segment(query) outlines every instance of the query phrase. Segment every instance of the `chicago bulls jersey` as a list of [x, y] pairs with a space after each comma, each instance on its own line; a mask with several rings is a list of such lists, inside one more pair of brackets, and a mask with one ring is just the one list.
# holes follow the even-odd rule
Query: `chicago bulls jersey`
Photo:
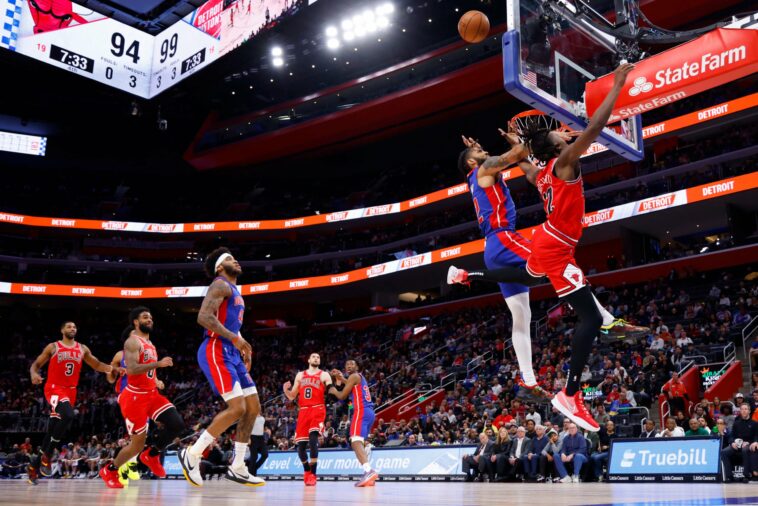
[[498, 174], [494, 185], [484, 188], [478, 184], [478, 167], [468, 174], [468, 181], [481, 233], [486, 237], [496, 232], [505, 230], [510, 231], [516, 231], [516, 210], [508, 188], [503, 179], [502, 174]]
[[48, 367], [48, 371], [47, 384], [56, 387], [77, 387], [82, 367], [82, 361], [83, 353], [80, 343], [76, 342], [71, 347], [67, 347], [60, 341], [55, 342], [55, 352], [50, 361]]
[[546, 167], [538, 173], [536, 183], [537, 188], [543, 200], [544, 208], [547, 218], [545, 225], [546, 232], [565, 244], [575, 247], [582, 235], [585, 204], [581, 174], [573, 181], [563, 181], [555, 175], [553, 170], [556, 160], [556, 157], [547, 163]]
[[[128, 375], [127, 384], [127, 388], [142, 391], [150, 391], [156, 389], [155, 372], [155, 368], [142, 374]], [[140, 343], [140, 347], [138, 364], [148, 364], [158, 362], [158, 355], [155, 346], [148, 340], [136, 336]]]
[[316, 406], [325, 404], [325, 385], [321, 379], [322, 371], [318, 369], [314, 375], [310, 375], [307, 370], [302, 372], [299, 388], [298, 399], [298, 404], [300, 408]]

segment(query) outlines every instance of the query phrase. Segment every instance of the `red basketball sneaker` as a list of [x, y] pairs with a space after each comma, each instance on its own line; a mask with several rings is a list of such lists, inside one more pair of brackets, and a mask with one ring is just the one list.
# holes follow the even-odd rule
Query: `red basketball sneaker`
[[593, 432], [599, 431], [599, 426], [585, 406], [583, 399], [581, 390], [579, 390], [571, 397], [567, 396], [565, 388], [552, 397], [551, 403], [555, 408], [574, 422], [583, 429]]
[[114, 469], [112, 470], [110, 469], [110, 465], [106, 465], [99, 471], [99, 475], [104, 481], [107, 487], [110, 488], [121, 489], [125, 487], [119, 482], [119, 478], [118, 471]]
[[311, 472], [307, 472], [304, 480], [306, 486], [315, 486], [317, 483], [317, 479], [316, 475]]
[[470, 283], [468, 280], [468, 272], [463, 269], [456, 268], [455, 266], [450, 266], [448, 271], [447, 278], [447, 284], [458, 284], [469, 285]]
[[139, 454], [139, 459], [144, 465], [148, 467], [151, 472], [158, 478], [163, 478], [166, 476], [166, 472], [161, 463], [159, 455], [151, 456], [148, 447]]
[[527, 396], [538, 398], [544, 398], [548, 397], [548, 393], [540, 386], [536, 383], [533, 385], [528, 385], [523, 379], [520, 374], [517, 379], [517, 385], [521, 388], [523, 388]]

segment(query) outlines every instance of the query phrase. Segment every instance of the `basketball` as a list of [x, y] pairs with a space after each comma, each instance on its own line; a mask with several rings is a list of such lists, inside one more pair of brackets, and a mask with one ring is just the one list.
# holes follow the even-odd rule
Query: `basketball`
[[458, 23], [458, 31], [462, 39], [469, 43], [478, 43], [482, 41], [488, 36], [490, 29], [490, 24], [489, 20], [485, 14], [479, 11], [471, 10], [462, 15]]

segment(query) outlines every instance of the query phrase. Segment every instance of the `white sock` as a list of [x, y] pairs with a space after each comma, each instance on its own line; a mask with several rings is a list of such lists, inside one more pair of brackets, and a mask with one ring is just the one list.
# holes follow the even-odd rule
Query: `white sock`
[[506, 298], [505, 301], [511, 313], [513, 321], [512, 336], [512, 342], [516, 354], [520, 372], [525, 383], [530, 386], [537, 383], [532, 364], [532, 350], [530, 334], [531, 311], [529, 303], [529, 294], [526, 292]]
[[364, 471], [366, 473], [371, 471], [371, 466], [368, 462], [363, 464], [362, 463], [362, 467]]
[[235, 469], [244, 468], [245, 466], [244, 460], [246, 455], [247, 447], [248, 446], [246, 443], [236, 442], [235, 440], [234, 447], [234, 455], [231, 467]]
[[204, 430], [198, 438], [196, 442], [190, 447], [189, 451], [190, 455], [197, 457], [201, 457], [206, 448], [215, 440], [215, 437], [210, 434], [207, 430]]
[[597, 299], [593, 293], [593, 299], [600, 312], [603, 319], [603, 326], [608, 325], [612, 323], [615, 319], [600, 303]]

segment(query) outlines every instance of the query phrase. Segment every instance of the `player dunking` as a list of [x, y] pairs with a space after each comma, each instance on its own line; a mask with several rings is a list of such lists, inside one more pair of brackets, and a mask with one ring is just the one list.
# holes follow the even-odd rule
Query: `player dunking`
[[227, 248], [218, 248], [208, 255], [205, 262], [205, 269], [208, 276], [214, 278], [202, 303], [197, 320], [200, 325], [205, 328], [204, 339], [197, 354], [199, 364], [213, 391], [224, 399], [227, 405], [226, 409], [217, 414], [209, 426], [201, 434], [193, 446], [180, 452], [180, 461], [186, 479], [194, 486], [203, 486], [199, 464], [204, 450], [222, 433], [237, 422], [233, 463], [227, 468], [226, 479], [248, 486], [261, 486], [265, 484], [264, 480], [249, 473], [244, 460], [254, 422], [261, 410], [258, 392], [249, 372], [250, 368], [252, 349], [250, 345], [239, 333], [242, 325], [245, 306], [244, 301], [236, 286], [237, 280], [243, 270]]
[[536, 121], [530, 122], [522, 135], [531, 154], [547, 165], [541, 170], [525, 159], [518, 163], [529, 182], [536, 185], [542, 198], [547, 219], [535, 232], [532, 241], [532, 250], [525, 267], [531, 276], [547, 276], [559, 296], [573, 307], [579, 319], [572, 338], [570, 368], [566, 388], [554, 396], [551, 402], [555, 408], [585, 430], [598, 431], [599, 426], [585, 406], [579, 384], [579, 379], [600, 328], [605, 323], [610, 324], [613, 317], [601, 307], [586, 284], [584, 274], [574, 258], [574, 251], [583, 231], [584, 196], [579, 159], [600, 134], [607, 123], [614, 105], [633, 65], [624, 63], [615, 70], [614, 86], [590, 120], [586, 130], [578, 134], [572, 145], [567, 142], [572, 136], [546, 128]]
[[365, 378], [360, 371], [360, 367], [355, 359], [346, 360], [345, 369], [348, 375], [347, 380], [341, 371], [335, 369], [330, 373], [334, 376], [337, 385], [345, 385], [340, 391], [332, 385], [327, 391], [339, 400], [351, 399], [353, 412], [349, 433], [351, 446], [364, 472], [362, 476], [355, 486], [359, 487], [374, 486], [378, 473], [371, 468], [366, 450], [367, 439], [375, 418], [374, 408], [368, 384]]
[[44, 396], [51, 408], [47, 431], [43, 441], [40, 456], [32, 458], [32, 462], [28, 469], [28, 482], [36, 485], [39, 473], [47, 477], [51, 473], [49, 457], [53, 449], [67, 433], [73, 420], [74, 414], [73, 408], [75, 404], [78, 384], [83, 361], [98, 372], [108, 373], [112, 371], [112, 366], [99, 361], [91, 352], [87, 346], [76, 341], [77, 329], [75, 322], [65, 321], [60, 328], [62, 339], [53, 343], [48, 344], [32, 364], [30, 370], [32, 384], [39, 385], [44, 381], [40, 373], [41, 368], [49, 361], [47, 380], [44, 387]]
[[[141, 306], [133, 309], [129, 315], [130, 325], [124, 333], [129, 335], [124, 344], [123, 360], [126, 366], [127, 383], [117, 399], [131, 442], [120, 451], [112, 463], [103, 467], [99, 474], [109, 488], [124, 488], [119, 479], [118, 469], [135, 456], [159, 479], [167, 476], [160, 460], [160, 453], [178, 436], [186, 429], [180, 414], [171, 402], [158, 392], [159, 381], [156, 372], [158, 368], [170, 367], [174, 363], [169, 356], [158, 361], [158, 353], [150, 338], [150, 334], [153, 330], [153, 318], [148, 308]], [[149, 420], [157, 421], [163, 426], [157, 433], [152, 444], [146, 448], [147, 430]]]
[[[527, 156], [527, 148], [517, 142], [518, 138], [511, 139], [514, 148], [499, 157], [491, 157], [478, 142], [464, 136], [463, 141], [466, 148], [460, 154], [458, 163], [459, 169], [466, 177], [470, 190], [480, 229], [485, 239], [484, 261], [488, 269], [506, 266], [523, 268], [531, 251], [531, 243], [516, 231], [516, 208], [501, 172]], [[533, 369], [530, 330], [531, 314], [528, 285], [519, 283], [499, 283], [501, 292], [512, 316], [512, 340], [520, 371], [519, 385], [534, 395], [540, 396], [544, 394], [538, 384]], [[451, 265], [448, 274], [448, 284], [465, 282], [466, 272]], [[504, 136], [513, 135], [500, 131]]]
[[[317, 353], [311, 353], [308, 360], [309, 369], [298, 372], [295, 378], [294, 385], [288, 381], [283, 386], [284, 395], [291, 400], [298, 398], [298, 414], [295, 438], [298, 453], [304, 469], [304, 482], [306, 486], [313, 486], [317, 484], [318, 439], [323, 430], [326, 415], [325, 400], [325, 390], [332, 385], [331, 376], [326, 372], [319, 369], [321, 356]], [[309, 461], [306, 447], [310, 449], [310, 459]]]

